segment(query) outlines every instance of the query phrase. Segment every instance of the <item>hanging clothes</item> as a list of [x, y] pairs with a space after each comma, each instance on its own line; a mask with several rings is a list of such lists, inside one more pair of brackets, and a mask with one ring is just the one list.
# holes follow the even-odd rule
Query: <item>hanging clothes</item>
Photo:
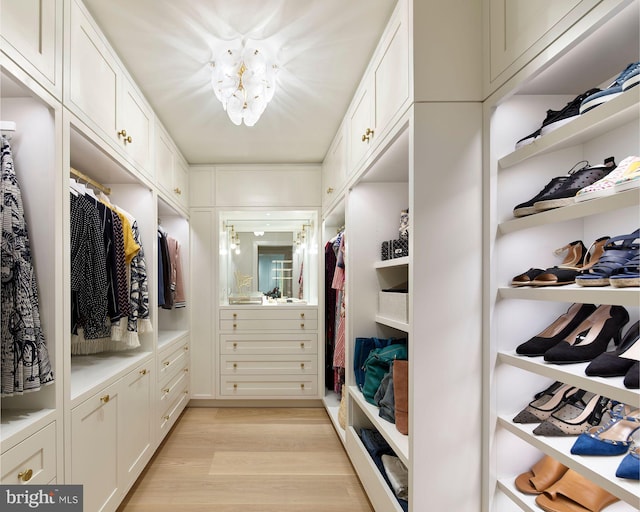
[[2, 225], [1, 264], [1, 289], [0, 293], [1, 311], [1, 384], [0, 395], [9, 396], [38, 390], [43, 386], [55, 382], [45, 338], [41, 327], [36, 276], [32, 261], [29, 236], [23, 206], [22, 197], [14, 168], [12, 151], [8, 139], [2, 135], [1, 174], [1, 188], [0, 221]]
[[174, 293], [173, 302], [175, 308], [184, 308], [186, 305], [186, 300], [183, 275], [182, 270], [182, 263], [180, 253], [180, 245], [178, 241], [167, 234], [167, 244], [171, 268], [170, 276], [173, 293]]
[[174, 304], [174, 292], [175, 286], [172, 280], [172, 269], [166, 232], [162, 228], [157, 231], [159, 236], [158, 243], [159, 260], [161, 258], [162, 271], [163, 297], [163, 303], [159, 305], [164, 309], [172, 309]]
[[333, 359], [335, 340], [336, 297], [336, 293], [332, 286], [337, 260], [335, 251], [333, 249], [333, 241], [328, 241], [325, 246], [325, 284], [324, 288], [325, 292], [325, 382], [327, 389], [334, 389], [334, 380]]
[[345, 328], [346, 324], [345, 319], [346, 312], [345, 301], [345, 241], [344, 233], [340, 233], [339, 240], [333, 243], [334, 247], [338, 246], [338, 250], [336, 256], [336, 267], [332, 284], [332, 288], [336, 290], [337, 295], [336, 302], [336, 320], [335, 343], [333, 359], [333, 364], [334, 368], [345, 368]]

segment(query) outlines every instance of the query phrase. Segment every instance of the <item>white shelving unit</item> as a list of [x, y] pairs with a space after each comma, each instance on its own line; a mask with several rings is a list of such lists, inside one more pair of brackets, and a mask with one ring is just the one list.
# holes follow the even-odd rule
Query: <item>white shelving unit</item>
[[[513, 218], [512, 210], [515, 205], [532, 197], [552, 178], [566, 173], [576, 161], [585, 160], [595, 164], [613, 155], [618, 163], [629, 155], [640, 154], [640, 88], [632, 89], [520, 149], [513, 149], [517, 140], [531, 131], [530, 127], [541, 121], [547, 108], [560, 108], [580, 93], [597, 86], [604, 88], [630, 62], [640, 60], [638, 48], [638, 1], [610, 3], [610, 13], [572, 33], [573, 39], [560, 39], [549, 53], [540, 55], [485, 102], [485, 231], [484, 342], [485, 391], [484, 395], [485, 495], [483, 507], [484, 512], [538, 511], [533, 497], [522, 495], [512, 483], [518, 474], [525, 472], [546, 453], [621, 499], [605, 510], [618, 511], [637, 510], [640, 500], [640, 484], [615, 477], [615, 471], [623, 457], [584, 457], [569, 454], [576, 437], [546, 437], [533, 434], [534, 425], [514, 424], [511, 419], [532, 400], [534, 395], [555, 380], [640, 408], [640, 392], [623, 387], [623, 377], [609, 379], [588, 377], [584, 372], [588, 363], [557, 365], [546, 363], [542, 357], [523, 357], [516, 355], [515, 348], [547, 326], [572, 303], [612, 304], [626, 307], [631, 319], [622, 332], [639, 318], [640, 292], [637, 288], [585, 288], [575, 285], [547, 288], [509, 287], [510, 278], [531, 267], [550, 267], [555, 265], [553, 250], [579, 238], [588, 246], [599, 236], [614, 236], [633, 232], [638, 226], [639, 191], [629, 191], [520, 218]], [[590, 58], [594, 48], [611, 58]]]

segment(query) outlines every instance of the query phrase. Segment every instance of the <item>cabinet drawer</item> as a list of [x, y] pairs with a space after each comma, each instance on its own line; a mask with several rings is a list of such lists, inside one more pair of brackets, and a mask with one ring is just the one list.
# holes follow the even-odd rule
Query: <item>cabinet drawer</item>
[[221, 357], [220, 364], [220, 371], [222, 375], [312, 375], [317, 374], [317, 356], [313, 355], [306, 357], [282, 355], [242, 356], [230, 356], [226, 355]]
[[56, 426], [54, 422], [29, 437], [3, 454], [0, 460], [0, 465], [2, 472], [0, 483], [4, 485], [35, 484], [46, 484], [56, 477]]
[[266, 331], [270, 330], [285, 331], [303, 331], [307, 330], [312, 331], [317, 330], [317, 319], [298, 319], [294, 320], [282, 319], [275, 319], [264, 319], [220, 320], [220, 330], [225, 331]]
[[168, 406], [161, 415], [159, 419], [160, 421], [160, 430], [161, 440], [165, 436], [180, 414], [188, 402], [189, 398], [189, 393], [186, 380], [182, 386], [177, 386], [175, 389], [175, 395], [172, 391], [171, 393], [174, 397], [172, 401], [167, 402]]
[[187, 372], [181, 371], [174, 376], [165, 384], [161, 385], [159, 397], [159, 410], [166, 413], [172, 403], [180, 392], [184, 391], [188, 386], [189, 381]]
[[172, 378], [177, 372], [182, 371], [188, 366], [189, 358], [189, 346], [188, 342], [184, 342], [175, 347], [169, 349], [161, 353], [159, 360], [159, 375], [158, 382], [163, 383]]
[[298, 334], [248, 335], [222, 334], [220, 337], [220, 354], [247, 355], [254, 355], [285, 354], [301, 356], [307, 354], [317, 354], [317, 334]]
[[306, 309], [283, 307], [285, 308], [273, 308], [266, 306], [259, 309], [252, 308], [224, 309], [220, 311], [220, 320], [301, 320], [299, 321], [318, 319], [318, 314], [317, 309], [313, 308]]
[[223, 375], [221, 378], [220, 395], [225, 396], [236, 396], [241, 397], [252, 396], [269, 397], [267, 396], [280, 397], [290, 397], [292, 398], [313, 396], [317, 394], [317, 376], [276, 375], [272, 376], [264, 375], [259, 375], [233, 376]]

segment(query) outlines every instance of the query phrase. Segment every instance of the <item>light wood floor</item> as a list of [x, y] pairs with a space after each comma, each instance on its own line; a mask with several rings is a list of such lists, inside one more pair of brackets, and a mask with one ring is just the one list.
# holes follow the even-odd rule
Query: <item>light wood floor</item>
[[117, 512], [351, 512], [373, 512], [369, 502], [324, 409], [320, 408], [188, 408], [184, 412], [120, 507]]

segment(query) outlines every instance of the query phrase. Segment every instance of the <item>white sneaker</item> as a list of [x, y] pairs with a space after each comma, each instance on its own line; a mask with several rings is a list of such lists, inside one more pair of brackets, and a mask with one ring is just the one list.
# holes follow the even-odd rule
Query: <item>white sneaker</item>
[[600, 197], [608, 196], [625, 189], [618, 189], [616, 185], [622, 181], [624, 177], [629, 175], [630, 171], [637, 176], [635, 186], [640, 186], [640, 157], [636, 156], [629, 156], [620, 162], [620, 164], [612, 171], [601, 179], [590, 185], [578, 191], [575, 197], [575, 202], [580, 202]]

